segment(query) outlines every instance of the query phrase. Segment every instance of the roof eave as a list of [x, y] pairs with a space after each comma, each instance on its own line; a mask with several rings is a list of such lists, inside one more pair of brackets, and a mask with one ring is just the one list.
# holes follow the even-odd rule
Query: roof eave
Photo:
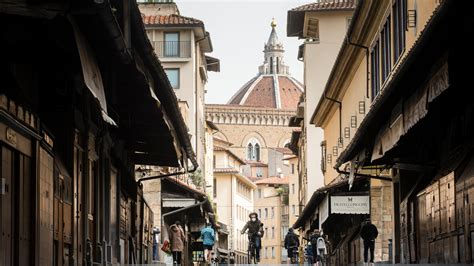
[[414, 58], [424, 47], [435, 30], [433, 30], [434, 26], [441, 24], [440, 20], [442, 19], [440, 13], [446, 13], [447, 7], [454, 1], [443, 1], [436, 11], [438, 13], [433, 15], [426, 25], [425, 29], [412, 48], [400, 64], [400, 66], [394, 76], [383, 89], [384, 93], [380, 94], [376, 100], [374, 100], [373, 105], [362, 121], [354, 136], [351, 140], [347, 147], [339, 156], [336, 161], [334, 168], [338, 168], [343, 164], [352, 159], [358, 151], [358, 148], [361, 144], [363, 135], [366, 134], [371, 125], [372, 120], [374, 120], [376, 115], [381, 109], [384, 104], [395, 90], [396, 86], [401, 78], [400, 76], [405, 72], [406, 72], [415, 59]]

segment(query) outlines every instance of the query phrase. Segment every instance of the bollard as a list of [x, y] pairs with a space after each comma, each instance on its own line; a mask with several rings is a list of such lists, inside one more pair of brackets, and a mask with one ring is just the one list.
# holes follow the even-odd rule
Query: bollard
[[392, 239], [388, 239], [388, 244], [389, 258], [389, 262], [392, 263], [393, 263], [392, 256], [393, 255], [392, 252], [393, 254], [392, 247]]

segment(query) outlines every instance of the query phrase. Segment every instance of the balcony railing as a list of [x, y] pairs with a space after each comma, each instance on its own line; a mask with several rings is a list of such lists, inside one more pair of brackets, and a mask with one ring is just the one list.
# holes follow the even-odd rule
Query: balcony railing
[[155, 41], [153, 42], [154, 48], [156, 53], [159, 58], [190, 58], [191, 56], [191, 42], [189, 41]]

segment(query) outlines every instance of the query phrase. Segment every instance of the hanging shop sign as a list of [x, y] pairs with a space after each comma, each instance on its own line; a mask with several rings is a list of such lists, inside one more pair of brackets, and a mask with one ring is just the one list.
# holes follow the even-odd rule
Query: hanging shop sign
[[330, 198], [331, 214], [369, 214], [370, 208], [370, 199], [368, 195], [366, 196], [331, 196]]

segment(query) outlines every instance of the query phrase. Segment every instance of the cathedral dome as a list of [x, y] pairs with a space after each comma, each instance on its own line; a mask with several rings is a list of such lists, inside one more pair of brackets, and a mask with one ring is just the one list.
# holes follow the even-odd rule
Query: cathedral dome
[[273, 20], [271, 24], [272, 30], [268, 41], [264, 46], [264, 63], [260, 66], [258, 75], [250, 80], [239, 90], [234, 94], [228, 102], [228, 104], [234, 104], [246, 106], [251, 106], [268, 108], [287, 109], [296, 109], [301, 95], [303, 92], [303, 85], [289, 74], [289, 67], [283, 61], [283, 56], [284, 52], [283, 45], [279, 40], [275, 29], [277, 24]]

